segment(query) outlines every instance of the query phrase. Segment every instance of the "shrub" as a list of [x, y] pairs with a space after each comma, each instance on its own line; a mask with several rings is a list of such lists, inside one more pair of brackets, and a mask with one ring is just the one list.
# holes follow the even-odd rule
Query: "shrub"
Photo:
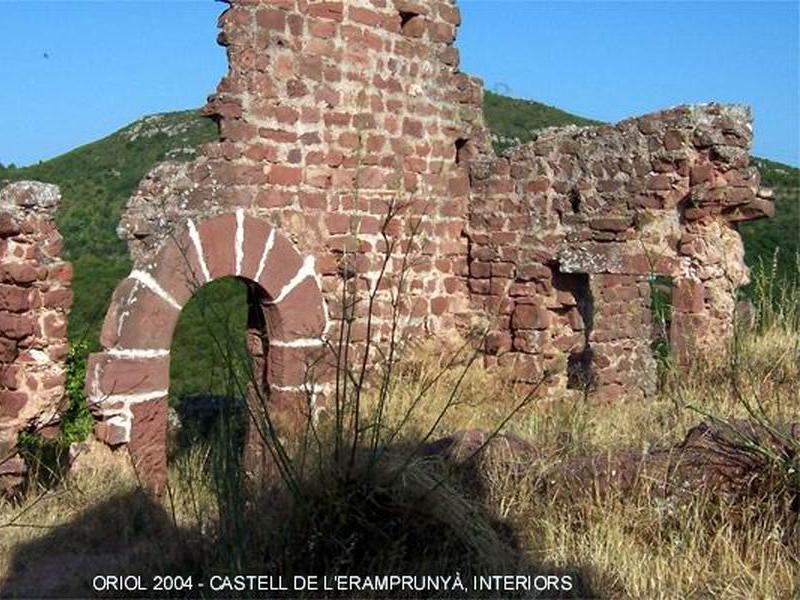
[[47, 438], [35, 432], [22, 432], [19, 437], [18, 446], [30, 469], [29, 483], [49, 487], [61, 481], [69, 467], [69, 452], [71, 444], [85, 441], [93, 429], [93, 418], [89, 410], [84, 391], [84, 385], [86, 373], [86, 362], [89, 351], [89, 344], [84, 341], [70, 345], [66, 365], [65, 397], [66, 407], [61, 413], [58, 423], [60, 427], [58, 435], [53, 438]]

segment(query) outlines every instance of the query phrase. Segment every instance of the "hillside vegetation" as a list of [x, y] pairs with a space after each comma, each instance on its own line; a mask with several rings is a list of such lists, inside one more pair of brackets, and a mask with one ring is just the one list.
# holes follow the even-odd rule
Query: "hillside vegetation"
[[[0, 180], [32, 179], [60, 185], [63, 197], [57, 223], [65, 239], [66, 254], [75, 266], [75, 303], [70, 320], [70, 335], [73, 340], [87, 339], [94, 344], [114, 286], [128, 273], [130, 266], [125, 245], [116, 235], [116, 228], [127, 199], [139, 181], [152, 166], [162, 160], [192, 160], [200, 144], [216, 139], [216, 128], [213, 122], [200, 116], [196, 110], [147, 116], [104, 138], [47, 161], [21, 168], [0, 166]], [[209, 380], [216, 381], [205, 354], [213, 344], [213, 337], [223, 337], [228, 328], [239, 331], [244, 329], [244, 287], [236, 281], [223, 280], [205, 291], [185, 309], [176, 335], [173, 358], [173, 390], [177, 393], [197, 391], [195, 382], [203, 381], [202, 391], [218, 391], [207, 389]], [[771, 261], [776, 248], [780, 248], [779, 270], [788, 272], [798, 247], [800, 170], [764, 159], [755, 159], [763, 174], [765, 186], [776, 188], [777, 217], [743, 225], [742, 229], [750, 265]], [[551, 126], [597, 124], [592, 121], [537, 102], [516, 99], [486, 91], [485, 116], [498, 151], [529, 140], [535, 130]], [[234, 315], [223, 325], [207, 325], [200, 312], [209, 306], [217, 306], [217, 312]], [[210, 332], [208, 326], [221, 328]]]
[[[32, 487], [15, 502], [0, 502], [0, 597], [88, 597], [95, 574], [137, 574], [154, 593], [171, 597], [207, 597], [211, 575], [262, 573], [279, 574], [290, 585], [297, 573], [332, 576], [459, 574], [467, 584], [465, 592], [404, 592], [390, 597], [553, 597], [646, 598], [800, 598], [800, 520], [798, 516], [800, 449], [791, 423], [800, 422], [800, 277], [789, 253], [797, 249], [798, 169], [756, 158], [768, 186], [776, 187], [778, 218], [742, 227], [751, 265], [770, 258], [780, 246], [788, 280], [777, 287], [770, 271], [757, 270], [754, 323], [737, 320], [735, 343], [684, 369], [674, 369], [667, 356], [662, 362], [662, 386], [649, 402], [592, 403], [579, 393], [552, 401], [521, 393], [504, 367], [484, 368], [472, 344], [426, 339], [395, 356], [387, 345], [367, 347], [365, 363], [338, 354], [350, 384], [337, 385], [326, 410], [314, 411], [296, 428], [300, 438], [283, 443], [258, 411], [260, 438], [281, 468], [262, 477], [244, 477], [240, 404], [221, 401], [211, 419], [184, 418], [181, 410], [210, 403], [182, 402], [170, 427], [169, 491], [160, 501], [142, 492], [139, 475], [119, 462], [107, 462], [89, 445], [64, 480], [40, 484], [36, 473], [53, 474], [45, 455], [31, 461]], [[65, 198], [58, 219], [76, 274], [71, 337], [94, 339], [113, 287], [129, 268], [126, 250], [114, 232], [127, 197], [151, 165], [165, 158], [191, 159], [198, 144], [215, 138], [214, 126], [190, 111], [147, 117], [106, 138], [46, 162], [21, 169], [0, 169], [0, 179], [38, 179], [60, 184]], [[231, 357], [243, 339], [245, 298], [242, 283], [223, 278], [202, 289], [183, 310], [172, 348], [171, 394], [175, 400], [194, 391], [233, 395], [250, 382]], [[742, 433], [707, 465], [688, 462], [708, 483], [693, 489], [684, 478], [642, 472], [630, 486], [628, 476], [653, 452], [669, 453], [709, 427], [734, 431], [747, 419], [768, 434], [760, 441]], [[486, 114], [497, 144], [527, 140], [531, 130], [572, 116], [547, 106], [489, 95]], [[522, 588], [503, 594], [475, 590], [473, 575], [568, 580], [570, 585], [543, 595]], [[479, 433], [486, 442], [447, 449], [432, 441], [457, 431]], [[388, 593], [350, 591], [325, 597], [390, 598]], [[151, 585], [162, 575], [177, 586], [158, 592]], [[364, 373], [376, 373], [382, 385], [361, 387]], [[739, 462], [727, 468], [725, 457], [732, 449]], [[309, 589], [292, 597], [315, 598], [320, 594]]]
[[484, 115], [488, 126], [491, 130], [495, 149], [501, 152], [508, 148], [531, 141], [533, 132], [547, 127], [571, 125], [600, 125], [600, 122], [580, 117], [550, 106], [533, 101], [513, 98], [486, 91], [484, 99]]
[[774, 218], [744, 223], [739, 227], [745, 246], [747, 263], [752, 267], [763, 263], [772, 267], [773, 260], [777, 276], [784, 280], [793, 273], [793, 261], [800, 251], [800, 169], [765, 159], [755, 157], [754, 161], [762, 175], [762, 185], [772, 189], [775, 194], [776, 214]]

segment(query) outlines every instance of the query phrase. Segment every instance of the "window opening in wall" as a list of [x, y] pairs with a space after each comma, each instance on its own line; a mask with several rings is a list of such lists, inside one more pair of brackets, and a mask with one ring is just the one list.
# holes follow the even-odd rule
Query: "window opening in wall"
[[577, 189], [570, 190], [569, 199], [571, 208], [573, 213], [577, 214], [580, 210], [581, 202], [581, 198], [580, 193]]
[[466, 163], [466, 161], [470, 158], [471, 152], [470, 141], [465, 138], [458, 138], [455, 143], [455, 147], [456, 165], [460, 166]]
[[419, 13], [412, 12], [408, 11], [400, 11], [401, 23], [401, 27], [404, 28], [414, 19], [420, 16]]
[[591, 387], [593, 383], [592, 362], [593, 354], [590, 342], [591, 333], [593, 328], [593, 318], [594, 310], [589, 275], [584, 273], [564, 273], [555, 269], [554, 274], [554, 286], [557, 290], [571, 294], [575, 301], [575, 306], [569, 309], [572, 313], [568, 315], [572, 328], [578, 327], [583, 336], [583, 342], [581, 346], [570, 353], [567, 362], [567, 388], [585, 390]]
[[669, 335], [672, 319], [672, 304], [673, 282], [670, 277], [653, 275], [649, 278], [650, 290], [650, 306], [652, 325], [651, 349], [659, 367], [659, 373], [663, 371], [670, 354], [670, 339]]
[[424, 34], [425, 26], [422, 16], [418, 13], [407, 11], [400, 11], [399, 13], [401, 21], [401, 30], [404, 35], [411, 37], [420, 37]]

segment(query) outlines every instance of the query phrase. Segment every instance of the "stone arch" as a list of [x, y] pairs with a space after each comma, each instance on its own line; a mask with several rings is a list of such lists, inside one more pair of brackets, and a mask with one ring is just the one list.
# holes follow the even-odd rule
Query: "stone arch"
[[86, 392], [92, 411], [98, 419], [95, 429], [97, 438], [113, 447], [127, 444], [139, 476], [152, 489], [160, 492], [166, 479], [166, 436], [171, 342], [181, 310], [200, 287], [219, 278], [233, 276], [247, 281], [258, 292], [260, 316], [269, 343], [262, 356], [264, 384], [269, 386], [270, 405], [283, 406], [305, 397], [306, 366], [320, 354], [327, 325], [327, 311], [318, 280], [313, 256], [303, 257], [289, 240], [268, 223], [239, 210], [197, 221], [189, 218], [175, 234], [163, 241], [151, 260], [139, 265], [117, 286], [103, 324], [100, 340], [103, 350], [90, 356], [87, 367]]

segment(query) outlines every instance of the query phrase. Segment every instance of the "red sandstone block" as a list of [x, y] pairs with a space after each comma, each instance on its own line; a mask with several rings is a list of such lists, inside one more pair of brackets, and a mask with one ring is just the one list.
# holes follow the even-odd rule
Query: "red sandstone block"
[[166, 480], [167, 471], [166, 450], [167, 417], [168, 407], [167, 398], [159, 400], [139, 403], [132, 405], [133, 422], [129, 447], [131, 457], [137, 472], [141, 477], [144, 483], [153, 491], [158, 493], [162, 490]]
[[364, 167], [357, 170], [357, 186], [361, 189], [383, 189], [388, 186], [387, 183], [387, 174], [381, 167]]
[[289, 191], [277, 189], [265, 189], [267, 190], [262, 190], [257, 193], [254, 202], [257, 207], [266, 208], [274, 208], [290, 206], [293, 204], [295, 195]]
[[244, 156], [249, 159], [261, 162], [275, 162], [278, 158], [278, 147], [274, 145], [262, 144], [255, 144], [253, 145], [249, 145], [244, 151]]
[[445, 22], [458, 27], [461, 23], [461, 14], [459, 9], [455, 6], [442, 3], [439, 7], [439, 15]]
[[343, 2], [328, 2], [324, 1], [312, 3], [307, 6], [306, 12], [309, 16], [332, 20], [341, 22], [343, 19]]
[[450, 307], [450, 297], [439, 296], [441, 297], [435, 297], [431, 299], [430, 304], [431, 312], [435, 315], [440, 316], [448, 312], [448, 310]]
[[456, 30], [454, 26], [448, 23], [439, 23], [435, 22], [431, 24], [429, 32], [431, 39], [437, 42], [444, 43], [452, 43], [455, 38], [455, 32]]
[[28, 394], [23, 392], [11, 391], [2, 391], [0, 394], [0, 416], [13, 418], [16, 417], [28, 401]]
[[5, 312], [0, 312], [0, 335], [9, 339], [19, 340], [33, 334], [35, 329], [36, 320], [34, 315], [30, 314], [16, 314]]
[[128, 430], [124, 427], [116, 423], [107, 421], [97, 421], [94, 426], [93, 433], [96, 438], [109, 446], [114, 447], [127, 442], [128, 440]]
[[570, 328], [574, 331], [583, 331], [585, 328], [585, 324], [582, 316], [580, 312], [577, 308], [572, 308], [567, 314], [567, 318]]
[[48, 267], [47, 279], [52, 280], [59, 281], [63, 283], [70, 283], [73, 278], [73, 267], [71, 263], [67, 262], [59, 262]]
[[423, 126], [422, 122], [416, 119], [410, 118], [404, 118], [402, 125], [402, 130], [404, 135], [414, 138], [421, 138], [423, 134]]
[[656, 175], [652, 175], [647, 178], [647, 188], [651, 190], [671, 190], [671, 176], [664, 174], [658, 174]]
[[46, 352], [49, 359], [56, 362], [60, 362], [66, 359], [68, 354], [69, 348], [68, 343], [52, 343], [52, 340], [47, 348]]
[[258, 128], [258, 135], [262, 138], [282, 143], [294, 143], [297, 139], [297, 134], [293, 131], [270, 128]]
[[[328, 205], [327, 195], [322, 192], [304, 192], [299, 195], [299, 200], [301, 208], [308, 210], [325, 210]], [[329, 177], [326, 173], [324, 181], [329, 182]], [[320, 186], [324, 188], [328, 186]]]
[[487, 263], [474, 261], [475, 262], [470, 263], [469, 269], [470, 271], [470, 276], [475, 278], [482, 279], [488, 279], [491, 275], [491, 263]]
[[359, 148], [361, 144], [359, 135], [357, 133], [350, 131], [345, 131], [340, 134], [337, 141], [339, 145], [343, 148], [352, 150], [353, 149]]
[[548, 341], [548, 334], [542, 331], [515, 331], [514, 336], [513, 349], [518, 352], [524, 352], [528, 354], [539, 353], [543, 351]]
[[115, 291], [101, 331], [100, 342], [105, 348], [165, 349], [170, 347], [172, 336], [179, 314], [177, 309], [135, 280], [127, 278], [117, 286]]
[[274, 111], [274, 115], [278, 122], [284, 124], [294, 124], [299, 120], [300, 114], [298, 110], [294, 108], [286, 106], [277, 106]]
[[384, 14], [372, 10], [356, 7], [350, 7], [348, 11], [348, 15], [350, 19], [356, 22], [371, 26], [378, 26], [382, 25], [384, 18]]
[[235, 274], [236, 221], [234, 214], [226, 214], [220, 216], [207, 219], [197, 224], [197, 230], [201, 243], [206, 264], [211, 278], [215, 279]]
[[325, 218], [325, 223], [329, 233], [333, 235], [348, 233], [350, 230], [351, 219], [348, 215], [339, 213], [330, 213]]
[[158, 253], [155, 267], [151, 274], [156, 281], [179, 305], [183, 306], [196, 291], [206, 283], [196, 252], [196, 249], [187, 232], [166, 241], [162, 250]]
[[708, 182], [713, 183], [715, 175], [715, 171], [714, 164], [708, 164], [692, 167], [690, 173], [690, 184], [693, 186]]
[[630, 217], [620, 216], [607, 216], [609, 217], [604, 217], [592, 219], [589, 224], [592, 229], [614, 232], [621, 232], [626, 230], [632, 226], [632, 220]]
[[316, 37], [324, 39], [328, 39], [333, 38], [336, 34], [336, 25], [328, 21], [317, 21], [309, 19], [308, 24], [308, 29], [309, 33], [312, 37]]
[[426, 30], [426, 26], [427, 24], [425, 18], [421, 15], [416, 15], [407, 20], [402, 26], [402, 31], [403, 35], [413, 38], [419, 38], [423, 36]]
[[514, 311], [512, 315], [512, 327], [515, 329], [546, 329], [550, 324], [550, 312], [543, 307], [534, 305], [519, 305]]
[[66, 374], [62, 370], [57, 372], [51, 372], [44, 375], [42, 379], [42, 387], [47, 390], [51, 390], [55, 388], [63, 388], [66, 382]]
[[325, 363], [326, 355], [323, 347], [297, 347], [271, 346], [268, 353], [267, 379], [271, 385], [284, 387], [323, 383], [318, 377], [330, 371]]
[[0, 385], [1, 385], [9, 390], [16, 390], [19, 385], [19, 377], [21, 370], [19, 366], [7, 364], [0, 366]]
[[36, 268], [32, 265], [28, 263], [8, 263], [0, 267], [0, 278], [3, 281], [20, 284], [28, 284], [38, 280], [38, 273]]
[[18, 354], [17, 349], [17, 344], [13, 341], [0, 337], [0, 362], [10, 363], [16, 360]]
[[515, 265], [512, 263], [491, 263], [491, 277], [510, 278], [514, 276], [515, 269]]
[[641, 255], [626, 256], [623, 261], [624, 267], [623, 266], [625, 272], [635, 275], [647, 275], [651, 273], [652, 267], [648, 258], [646, 255], [641, 254]]
[[677, 281], [673, 290], [673, 307], [678, 311], [692, 313], [699, 313], [703, 311], [705, 306], [706, 289], [702, 283], [684, 279], [681, 279]]
[[123, 394], [132, 394], [157, 391], [167, 389], [169, 385], [169, 372], [170, 360], [169, 356], [144, 359], [119, 358], [106, 353], [94, 353], [89, 356], [87, 367], [86, 394], [97, 394], [104, 396]]
[[243, 238], [241, 272], [242, 276], [253, 279], [257, 273], [266, 245], [271, 230], [269, 226], [261, 220], [246, 216], [243, 225]]
[[[298, 14], [292, 14], [288, 15], [287, 22], [289, 29], [290, 34], [295, 37], [299, 37], [303, 32], [303, 26], [305, 21], [304, 17]], [[290, 0], [288, 2], [288, 9], [294, 9], [293, 2]]]
[[347, 113], [339, 112], [326, 112], [323, 118], [326, 127], [332, 127], [337, 126], [346, 127], [351, 125], [352, 116]]
[[257, 136], [259, 132], [255, 126], [238, 119], [222, 119], [220, 122], [220, 134], [223, 140], [242, 141], [251, 140]]
[[543, 265], [534, 263], [530, 263], [519, 266], [517, 270], [517, 276], [519, 280], [524, 281], [536, 280], [543, 281], [552, 279], [552, 269]]
[[298, 76], [304, 80], [321, 83], [324, 79], [324, 65], [322, 56], [301, 56], [299, 60], [298, 71]]
[[51, 313], [44, 316], [41, 323], [42, 334], [44, 337], [57, 339], [66, 337], [67, 333], [67, 319], [63, 313]]
[[509, 332], [503, 331], [496, 331], [488, 334], [485, 341], [485, 351], [491, 355], [498, 355], [510, 351], [512, 347], [512, 337]]
[[302, 169], [295, 167], [291, 167], [280, 165], [274, 165], [270, 170], [268, 178], [270, 184], [279, 185], [291, 186], [300, 184], [302, 180]]
[[273, 339], [285, 341], [300, 339], [319, 338], [324, 334], [325, 316], [322, 297], [314, 279], [308, 278], [292, 290], [282, 302], [276, 305], [267, 305], [265, 312], [267, 323], [267, 328]]
[[0, 214], [0, 237], [6, 238], [14, 236], [20, 233], [20, 229], [19, 224], [14, 216], [10, 213], [6, 211], [2, 211]]
[[12, 285], [0, 285], [0, 310], [12, 312], [23, 312], [29, 310], [31, 306], [31, 293], [30, 289], [23, 288]]
[[670, 151], [679, 150], [686, 142], [685, 138], [681, 132], [677, 130], [667, 130], [664, 136], [664, 146], [666, 150]]
[[294, 247], [283, 235], [276, 235], [273, 246], [268, 256], [262, 273], [258, 282], [266, 292], [270, 298], [277, 298], [284, 286], [289, 283], [302, 267], [303, 260]]
[[286, 16], [283, 11], [274, 9], [262, 9], [256, 12], [256, 22], [259, 27], [267, 30], [284, 31], [286, 24]]
[[[304, 170], [304, 183], [312, 187], [319, 189], [327, 189], [331, 187], [331, 174], [329, 169], [325, 167], [307, 167]], [[301, 207], [305, 207], [307, 199], [306, 194], [300, 194], [300, 201]], [[310, 195], [315, 198], [320, 194]], [[325, 208], [325, 206], [321, 206], [320, 208]]]

